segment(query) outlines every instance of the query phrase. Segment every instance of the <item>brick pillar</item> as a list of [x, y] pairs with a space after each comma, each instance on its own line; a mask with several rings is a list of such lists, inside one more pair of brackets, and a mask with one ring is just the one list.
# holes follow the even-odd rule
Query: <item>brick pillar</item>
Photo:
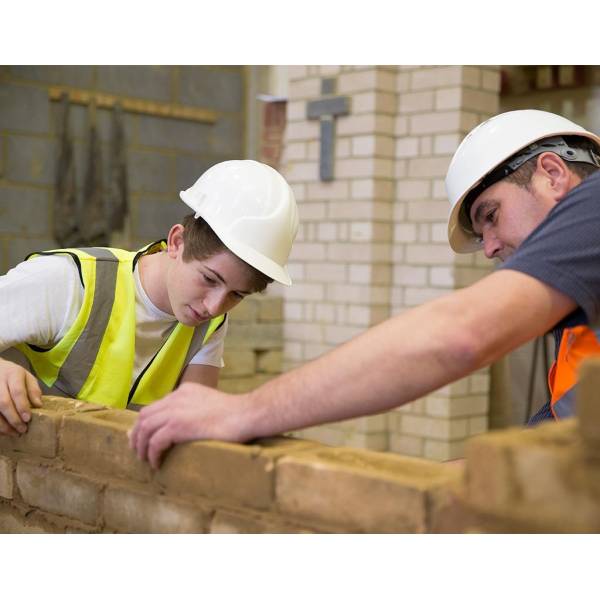
[[[283, 161], [284, 172], [294, 188], [299, 205], [301, 226], [291, 259], [291, 267], [294, 286], [286, 290], [284, 313], [285, 364], [290, 367], [312, 359], [390, 316], [390, 297], [394, 188], [394, 129], [396, 67], [290, 67], [288, 114]], [[336, 127], [334, 181], [322, 183], [319, 178], [319, 122], [306, 120], [306, 102], [320, 97], [322, 77], [336, 78], [336, 95], [350, 96], [350, 115], [337, 118]], [[312, 429], [303, 434], [326, 443], [357, 446], [382, 450], [387, 448], [387, 416], [380, 415]]]
[[283, 145], [283, 138], [286, 121], [286, 108], [287, 102], [283, 100], [269, 101], [262, 102], [261, 110], [262, 122], [262, 131], [260, 143], [259, 160], [271, 166], [276, 169], [280, 169], [280, 162]]
[[[479, 123], [498, 111], [500, 76], [497, 67], [400, 67], [397, 76], [398, 110], [395, 124], [396, 144], [396, 192], [394, 210], [394, 263], [392, 293], [392, 312], [397, 313], [472, 283], [491, 271], [492, 265], [482, 254], [455, 255], [450, 248], [447, 239], [447, 218], [449, 206], [445, 191], [444, 178], [453, 153], [466, 133]], [[390, 451], [442, 460], [463, 456], [465, 438], [487, 430], [487, 417], [489, 404], [489, 371], [485, 369], [395, 411], [390, 416]]]
[[[449, 208], [444, 186], [444, 177], [452, 155], [463, 137], [473, 126], [498, 111], [499, 71], [494, 67], [336, 67], [298, 66], [290, 68], [288, 117], [282, 166], [295, 191], [300, 208], [301, 228], [292, 257], [292, 273], [295, 283], [285, 294], [284, 356], [286, 368], [308, 361], [384, 319], [473, 282], [492, 269], [486, 258], [476, 255], [455, 255], [448, 246], [446, 231]], [[487, 430], [489, 375], [487, 369], [390, 413], [311, 429], [302, 434], [326, 443], [367, 447], [442, 460], [462, 456], [466, 437]], [[335, 155], [335, 180], [327, 183], [319, 182], [319, 123], [306, 120], [306, 102], [319, 98], [321, 77], [337, 78], [337, 94], [351, 96], [350, 114], [337, 119]]]

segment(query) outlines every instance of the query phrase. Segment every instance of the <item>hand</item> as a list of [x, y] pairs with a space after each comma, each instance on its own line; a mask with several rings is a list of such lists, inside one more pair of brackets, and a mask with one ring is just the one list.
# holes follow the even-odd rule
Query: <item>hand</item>
[[245, 437], [239, 424], [244, 422], [240, 411], [244, 408], [244, 396], [233, 397], [217, 390], [195, 383], [183, 383], [173, 392], [161, 400], [141, 410], [137, 422], [129, 434], [130, 446], [141, 460], [148, 460], [153, 468], [159, 468], [162, 453], [174, 444], [199, 439], [218, 439], [228, 441], [244, 441], [251, 436]]
[[42, 407], [41, 390], [35, 377], [21, 366], [7, 360], [0, 359], [0, 434], [16, 436], [27, 431], [27, 424], [31, 418], [31, 407]]

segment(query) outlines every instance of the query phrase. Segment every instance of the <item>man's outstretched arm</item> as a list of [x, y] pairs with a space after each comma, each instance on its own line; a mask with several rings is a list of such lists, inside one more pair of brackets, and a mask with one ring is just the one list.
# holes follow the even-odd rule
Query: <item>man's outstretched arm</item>
[[575, 308], [574, 302], [562, 293], [527, 275], [515, 271], [503, 270], [491, 274], [475, 284], [387, 320], [313, 361], [278, 377], [249, 393], [235, 396], [192, 384], [181, 386], [163, 400], [143, 409], [131, 435], [131, 444], [141, 459], [147, 459], [156, 467], [164, 450], [174, 443], [198, 439], [219, 439], [231, 441], [244, 441], [319, 424], [386, 411], [421, 397], [490, 363], [529, 340], [545, 332]]

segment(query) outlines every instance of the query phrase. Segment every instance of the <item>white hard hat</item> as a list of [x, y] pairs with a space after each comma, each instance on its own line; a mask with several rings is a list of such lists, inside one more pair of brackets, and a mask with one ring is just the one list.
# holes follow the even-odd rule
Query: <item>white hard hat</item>
[[452, 206], [448, 226], [448, 236], [450, 245], [455, 252], [460, 253], [472, 252], [481, 249], [481, 244], [468, 226], [469, 221], [463, 210], [463, 203], [470, 192], [484, 184], [483, 189], [515, 170], [529, 158], [546, 150], [554, 151], [566, 160], [592, 162], [600, 166], [592, 153], [591, 158], [569, 148], [565, 142], [559, 138], [548, 146], [541, 144], [526, 154], [510, 168], [493, 176], [486, 186], [483, 179], [521, 150], [542, 139], [560, 135], [585, 137], [593, 141], [600, 147], [600, 137], [586, 130], [562, 116], [539, 110], [518, 110], [499, 114], [480, 124], [467, 135], [456, 151], [449, 167], [445, 181], [447, 194]]
[[195, 211], [195, 218], [202, 217], [230, 251], [265, 275], [285, 285], [292, 285], [286, 265], [298, 227], [298, 212], [293, 192], [286, 180], [276, 170], [265, 164], [251, 160], [232, 160], [219, 163], [206, 170], [191, 188], [180, 192], [181, 199]]

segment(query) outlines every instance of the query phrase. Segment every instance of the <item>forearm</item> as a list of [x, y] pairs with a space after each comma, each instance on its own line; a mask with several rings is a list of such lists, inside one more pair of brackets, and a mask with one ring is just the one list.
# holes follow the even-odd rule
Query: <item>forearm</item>
[[[316, 424], [383, 412], [402, 405], [467, 374], [473, 364], [468, 352], [456, 347], [450, 352], [451, 343], [444, 343], [444, 337], [452, 335], [453, 327], [436, 313], [439, 307], [430, 304], [393, 318], [373, 328], [315, 360], [272, 380], [250, 394], [249, 406], [256, 416], [252, 421], [257, 436], [271, 435], [276, 432], [303, 428]], [[457, 336], [455, 343], [457, 347], [460, 343]]]
[[220, 372], [220, 368], [211, 365], [195, 364], [190, 364], [185, 368], [180, 381], [180, 385], [184, 383], [198, 383], [211, 388], [216, 389], [218, 384]]
[[475, 285], [397, 316], [373, 328], [316, 360], [270, 381], [247, 396], [248, 423], [254, 436], [261, 436], [388, 410], [423, 396], [493, 361], [528, 340], [544, 332], [573, 308], [572, 304], [549, 294], [543, 285], [522, 274], [507, 271], [494, 274]]

